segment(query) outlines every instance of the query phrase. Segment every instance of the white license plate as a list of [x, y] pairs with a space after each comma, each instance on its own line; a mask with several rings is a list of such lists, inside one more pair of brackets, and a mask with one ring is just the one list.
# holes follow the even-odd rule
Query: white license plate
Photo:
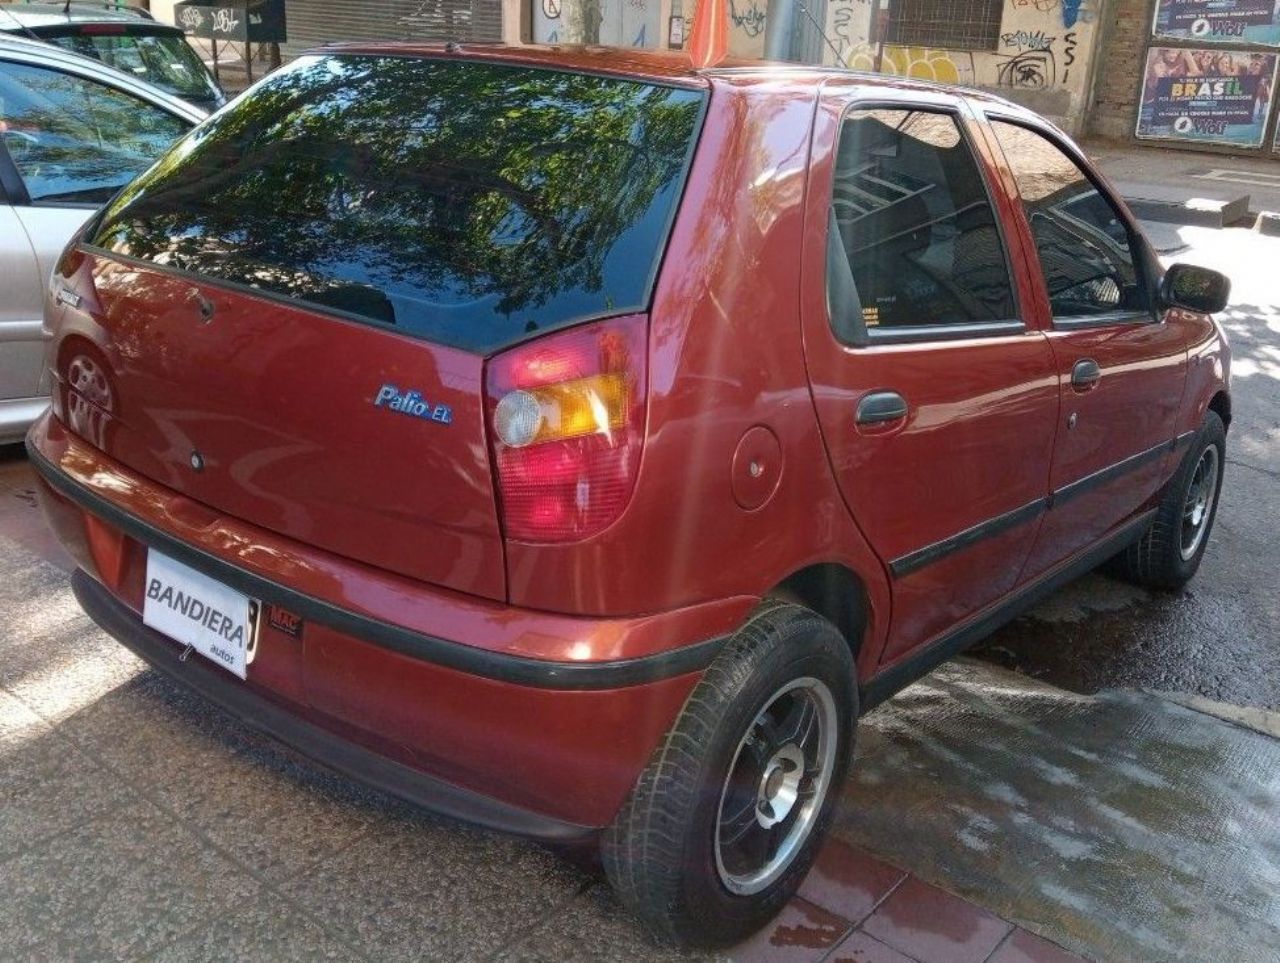
[[143, 611], [143, 620], [146, 625], [193, 649], [242, 679], [246, 678], [254, 636], [256, 603], [246, 596], [198, 572], [153, 550], [148, 552]]

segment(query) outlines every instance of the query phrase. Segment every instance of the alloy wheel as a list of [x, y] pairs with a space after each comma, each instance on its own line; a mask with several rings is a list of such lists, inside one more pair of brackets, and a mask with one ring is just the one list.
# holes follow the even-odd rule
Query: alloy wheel
[[1194, 470], [1183, 507], [1180, 536], [1180, 546], [1181, 556], [1184, 561], [1190, 560], [1200, 548], [1207, 532], [1217, 494], [1220, 459], [1218, 448], [1211, 444], [1202, 454]]
[[766, 701], [737, 747], [721, 794], [716, 823], [715, 860], [721, 882], [732, 894], [749, 895], [763, 891], [783, 874], [810, 835], [828, 793], [836, 761], [838, 715], [834, 697], [825, 682], [807, 676], [784, 685]]

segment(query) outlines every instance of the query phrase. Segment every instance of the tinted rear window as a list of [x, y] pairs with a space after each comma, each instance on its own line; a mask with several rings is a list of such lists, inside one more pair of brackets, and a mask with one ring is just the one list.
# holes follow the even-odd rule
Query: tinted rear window
[[94, 236], [97, 247], [210, 278], [254, 287], [468, 350], [488, 351], [530, 334], [585, 318], [645, 308], [701, 118], [703, 93], [610, 78], [472, 62], [366, 56], [311, 56], [273, 75], [247, 98], [202, 126], [108, 206]]

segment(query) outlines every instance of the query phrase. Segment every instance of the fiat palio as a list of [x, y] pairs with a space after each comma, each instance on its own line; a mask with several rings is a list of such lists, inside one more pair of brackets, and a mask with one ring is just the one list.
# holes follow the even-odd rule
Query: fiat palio
[[1177, 588], [1197, 571], [1213, 524], [1231, 415], [1228, 344], [1211, 315], [1226, 304], [1226, 278], [1190, 265], [1161, 266], [1125, 206], [1069, 138], [1030, 112], [987, 94], [806, 66], [754, 65], [695, 70], [675, 55], [584, 49], [364, 45], [325, 49], [294, 61], [186, 137], [88, 223], [55, 268], [46, 302], [53, 407], [27, 438], [49, 520], [78, 560], [73, 590], [94, 620], [162, 672], [323, 762], [444, 814], [548, 841], [597, 841], [618, 896], [661, 940], [723, 946], [761, 925], [797, 890], [833, 817], [860, 715], [1061, 584], [1099, 564], [1150, 587]]

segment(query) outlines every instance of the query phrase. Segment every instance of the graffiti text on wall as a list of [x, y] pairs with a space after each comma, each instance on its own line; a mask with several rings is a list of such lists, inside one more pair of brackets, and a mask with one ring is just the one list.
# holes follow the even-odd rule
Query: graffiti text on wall
[[[902, 47], [885, 45], [880, 63], [881, 73], [943, 83], [975, 83], [974, 59], [971, 52], [945, 50], [921, 47]], [[875, 49], [873, 45], [864, 43], [851, 50], [846, 60], [848, 66], [854, 70], [875, 70]]]
[[764, 31], [766, 20], [765, 11], [757, 5], [756, 0], [730, 0], [730, 17], [733, 25], [750, 37], [757, 37]]
[[1048, 36], [1041, 30], [1034, 31], [1018, 30], [1019, 31], [1003, 33], [1001, 37], [1001, 44], [1006, 47], [1015, 47], [1020, 50], [1045, 50], [1050, 49], [1057, 37]]
[[1042, 89], [1052, 86], [1057, 80], [1057, 66], [1054, 46], [1059, 38], [1047, 35], [1042, 31], [1019, 31], [1002, 34], [1001, 51], [998, 55], [997, 81], [1000, 86], [1024, 89]]

